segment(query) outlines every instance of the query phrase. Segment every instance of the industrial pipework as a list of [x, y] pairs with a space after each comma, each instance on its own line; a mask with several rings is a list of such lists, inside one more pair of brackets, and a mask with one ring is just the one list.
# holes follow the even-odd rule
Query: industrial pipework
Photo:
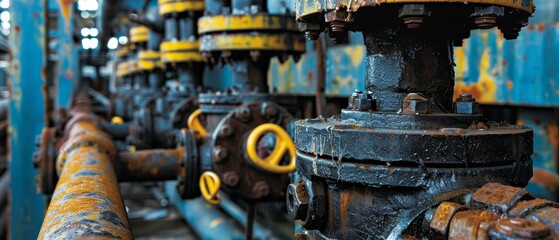
[[81, 95], [76, 100], [73, 108], [71, 120], [65, 126], [66, 139], [60, 151], [57, 161], [57, 171], [60, 177], [46, 214], [38, 239], [44, 239], [65, 238], [69, 239], [102, 237], [126, 239], [133, 239], [132, 233], [118, 184], [117, 177], [112, 163], [117, 157], [117, 150], [110, 136], [98, 128], [96, 124], [98, 120], [92, 113], [88, 97]]
[[176, 146], [175, 135], [177, 130], [187, 127], [187, 120], [191, 113], [198, 109], [198, 93], [203, 90], [202, 85], [202, 74], [204, 67], [199, 49], [199, 44], [197, 32], [197, 22], [204, 8], [204, 4], [202, 0], [190, 1], [178, 1], [160, 0], [158, 9], [154, 8], [158, 20], [161, 24], [160, 38], [153, 39], [150, 37], [149, 41], [158, 40], [152, 44], [157, 46], [146, 52], [140, 53], [140, 67], [144, 62], [146, 67], [159, 66], [153, 69], [160, 68], [164, 70], [162, 85], [158, 87], [162, 94], [150, 95], [135, 112], [129, 142], [137, 148], [170, 148]]
[[[200, 94], [199, 98], [200, 109], [189, 116], [188, 125], [190, 131], [182, 132], [182, 141], [193, 142], [198, 154], [185, 160], [183, 176], [179, 181], [179, 189], [185, 199], [199, 196], [195, 186], [201, 186], [202, 194], [209, 202], [219, 203], [218, 189], [224, 190], [233, 198], [237, 198], [252, 202], [281, 199], [285, 197], [285, 188], [289, 181], [288, 173], [294, 171], [294, 160], [295, 153], [291, 139], [285, 130], [292, 119], [289, 110], [297, 106], [293, 97], [282, 97], [270, 93], [267, 81], [267, 71], [271, 57], [279, 57], [284, 61], [291, 55], [301, 55], [305, 49], [305, 41], [288, 10], [280, 14], [270, 14], [267, 10], [267, 1], [224, 1], [207, 0], [205, 6], [205, 15], [198, 21], [198, 32], [200, 36], [200, 51], [205, 62], [211, 67], [229, 64], [232, 84], [227, 90]], [[200, 177], [190, 177], [191, 172], [198, 172]], [[284, 155], [289, 155], [289, 159], [284, 159]]]
[[297, 239], [359, 239], [363, 238], [380, 239], [548, 239], [559, 237], [557, 204], [531, 197], [523, 188], [532, 176], [532, 131], [526, 127], [490, 122], [479, 113], [479, 105], [471, 95], [465, 94], [453, 101], [454, 74], [453, 67], [453, 45], [460, 46], [472, 29], [486, 29], [498, 27], [506, 39], [514, 39], [535, 9], [532, 1], [474, 0], [355, 1], [297, 0], [297, 18], [308, 39], [316, 39], [324, 29], [335, 40], [341, 40], [347, 36], [347, 31], [362, 31], [367, 52], [367, 70], [364, 91], [356, 90], [350, 98], [348, 107], [342, 111], [340, 117], [301, 120], [296, 123], [297, 171], [303, 179], [289, 186], [287, 200], [289, 213], [294, 219], [299, 220], [306, 231], [296, 236]]

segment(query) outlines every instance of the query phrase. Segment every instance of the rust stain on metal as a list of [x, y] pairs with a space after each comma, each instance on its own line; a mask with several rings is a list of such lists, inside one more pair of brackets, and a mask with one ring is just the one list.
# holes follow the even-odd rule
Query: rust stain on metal
[[93, 146], [85, 146], [72, 150], [69, 154], [58, 184], [50, 204], [38, 239], [93, 237], [102, 237], [126, 239], [132, 239], [132, 234], [113, 168], [108, 156], [97, 148]]
[[475, 210], [470, 210], [466, 211], [461, 211], [456, 213], [453, 218], [450, 224], [449, 237], [450, 240], [473, 239], [478, 239], [478, 237], [482, 238], [486, 236], [488, 237], [484, 239], [489, 239], [488, 236], [486, 225], [487, 224], [496, 220], [499, 218], [499, 215], [489, 211]]
[[447, 235], [449, 225], [455, 213], [459, 211], [463, 206], [460, 204], [449, 202], [444, 202], [439, 205], [436, 211], [430, 224], [430, 227], [434, 230], [443, 235]]
[[[96, 127], [92, 120], [95, 116], [87, 116], [90, 105], [83, 95], [77, 98], [74, 106], [75, 114], [73, 119], [68, 122], [69, 126], [66, 130], [68, 139], [61, 148], [57, 162], [60, 178], [53, 195], [40, 232], [38, 239], [79, 239], [102, 238], [133, 239], [128, 218], [120, 192], [116, 176], [111, 159], [116, 153], [116, 147], [112, 142], [109, 136]], [[77, 111], [83, 109], [84, 112]]]

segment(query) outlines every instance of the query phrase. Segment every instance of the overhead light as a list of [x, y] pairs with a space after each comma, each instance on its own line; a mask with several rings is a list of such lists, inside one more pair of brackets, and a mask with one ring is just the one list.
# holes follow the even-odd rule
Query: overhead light
[[90, 29], [88, 28], [82, 28], [81, 31], [81, 35], [84, 37], [88, 37], [90, 34]]
[[10, 20], [10, 12], [8, 11], [2, 11], [4, 12], [0, 13], [0, 20], [2, 21], [9, 22]]
[[9, 22], [2, 22], [1, 24], [3, 29], [10, 29], [11, 25]]
[[118, 39], [115, 37], [111, 37], [113, 38], [110, 38], [107, 44], [107, 47], [112, 50], [113, 50], [117, 48], [119, 44]]
[[99, 43], [98, 39], [96, 38], [91, 38], [90, 41], [90, 48], [92, 49], [96, 49], [98, 47]]
[[97, 37], [98, 33], [98, 29], [96, 28], [90, 28], [89, 31], [89, 35], [92, 37]]
[[89, 12], [85, 11], [81, 11], [80, 14], [82, 18], [89, 18], [90, 16]]
[[10, 1], [8, 0], [4, 0], [0, 1], [0, 7], [5, 9], [9, 8], [10, 4]]
[[125, 36], [120, 36], [118, 40], [121, 45], [125, 45], [128, 41], [128, 38]]
[[78, 9], [82, 11], [95, 11], [98, 9], [99, 5], [97, 1], [98, 0], [79, 0], [78, 3]]
[[83, 49], [90, 49], [90, 39], [88, 38], [83, 38], [82, 41], [82, 45]]

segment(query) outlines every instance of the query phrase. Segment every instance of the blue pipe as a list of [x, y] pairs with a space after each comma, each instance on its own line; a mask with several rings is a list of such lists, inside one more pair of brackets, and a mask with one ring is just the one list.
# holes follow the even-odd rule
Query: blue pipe
[[[224, 193], [221, 193], [222, 197], [220, 207], [226, 212], [234, 219], [241, 224], [246, 228], [247, 220], [247, 212], [240, 207], [235, 203], [227, 197], [226, 198]], [[265, 228], [261, 223], [255, 220], [253, 227], [253, 235], [255, 239], [267, 239], [271, 240], [274, 239], [282, 239], [282, 237], [277, 236], [274, 232], [269, 229]]]
[[176, 182], [165, 182], [165, 190], [166, 194], [189, 225], [201, 239], [210, 240], [219, 240], [223, 239], [240, 240], [244, 239], [244, 232], [234, 220], [225, 214], [218, 208], [207, 203], [203, 198], [199, 198], [191, 200], [181, 200], [176, 191]]

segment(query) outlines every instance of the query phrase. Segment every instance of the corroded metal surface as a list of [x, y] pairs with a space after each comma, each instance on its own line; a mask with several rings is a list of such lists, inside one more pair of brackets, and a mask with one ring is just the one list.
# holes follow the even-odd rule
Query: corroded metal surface
[[348, 11], [355, 12], [361, 8], [382, 6], [384, 5], [414, 3], [418, 4], [425, 3], [456, 3], [464, 5], [474, 4], [487, 5], [496, 5], [509, 7], [532, 13], [536, 10], [532, 0], [317, 0], [297, 0], [297, 11], [298, 17], [304, 17], [308, 15], [325, 12], [329, 10], [333, 10], [347, 7]]
[[112, 142], [110, 136], [100, 130], [94, 122], [96, 118], [88, 113], [91, 109], [87, 97], [79, 94], [74, 103], [73, 111], [74, 116], [66, 125], [67, 140], [61, 148], [57, 163], [57, 169], [59, 173], [59, 179], [41, 228], [39, 239], [45, 239], [66, 238], [70, 239], [83, 238], [110, 238], [129, 239], [133, 238], [128, 219], [119, 189], [118, 183], [113, 164], [117, 156], [116, 147]]
[[68, 160], [65, 165], [47, 212], [38, 239], [47, 239], [66, 238], [70, 239], [83, 238], [109, 238], [132, 239], [132, 234], [122, 199], [119, 190], [116, 176], [108, 156], [97, 148], [93, 146], [84, 146], [72, 150], [68, 155]]
[[470, 30], [498, 27], [507, 39], [515, 39], [533, 10], [531, 1], [374, 1], [300, 1], [298, 10], [300, 25], [309, 39], [316, 39], [324, 29], [334, 41], [344, 41], [348, 31], [362, 31], [366, 48], [365, 91], [356, 90], [349, 99], [348, 108], [344, 109], [339, 117], [301, 120], [296, 123], [297, 169], [302, 182], [290, 185], [287, 198], [289, 214], [296, 220], [301, 220], [309, 239], [440, 239], [487, 239], [496, 234], [519, 232], [505, 230], [513, 226], [531, 226], [538, 232], [534, 236], [542, 236], [539, 223], [502, 222], [502, 228], [494, 230], [492, 225], [519, 202], [530, 197], [525, 190], [501, 185], [524, 186], [532, 176], [532, 129], [491, 122], [479, 114], [479, 104], [473, 96], [465, 94], [454, 97], [453, 45], [461, 45], [463, 39], [468, 38]]
[[166, 149], [158, 149], [133, 152], [124, 152], [120, 153], [117, 169], [118, 181], [157, 181], [172, 180], [176, 179], [179, 171], [180, 163], [186, 149], [180, 148], [168, 150]]
[[[451, 202], [443, 202], [437, 208], [434, 215], [430, 221], [430, 228], [435, 230], [433, 238], [464, 239], [501, 239], [505, 240], [514, 239], [558, 239], [559, 227], [556, 222], [559, 209], [556, 204], [540, 199], [535, 199], [526, 193], [525, 189], [489, 183], [472, 193], [472, 199], [464, 201], [460, 204]], [[441, 227], [449, 231], [440, 231]]]

